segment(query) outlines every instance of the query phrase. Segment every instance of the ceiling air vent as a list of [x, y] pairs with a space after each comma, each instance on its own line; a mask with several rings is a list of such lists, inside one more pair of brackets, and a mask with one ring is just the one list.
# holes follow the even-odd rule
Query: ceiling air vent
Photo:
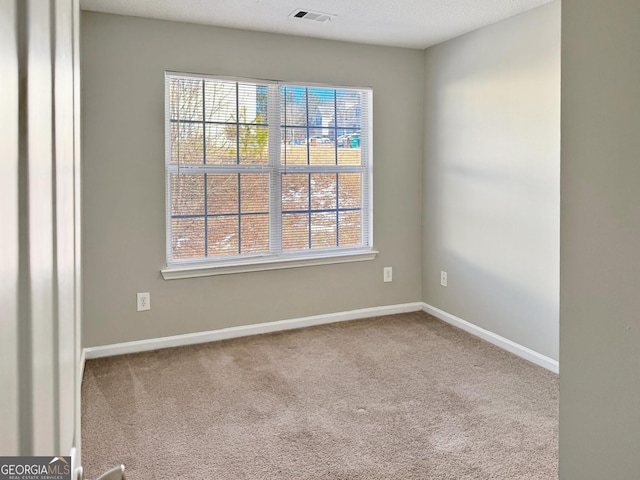
[[332, 21], [330, 20], [337, 15], [310, 11], [298, 9], [291, 14], [290, 13], [290, 17], [295, 18], [309, 20], [318, 22], [323, 23], [327, 21]]

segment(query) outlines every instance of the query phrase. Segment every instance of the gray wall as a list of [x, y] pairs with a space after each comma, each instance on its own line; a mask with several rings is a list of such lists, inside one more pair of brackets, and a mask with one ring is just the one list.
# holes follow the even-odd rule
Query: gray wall
[[[552, 358], [558, 360], [560, 128], [560, 3], [555, 2], [430, 48], [426, 51], [423, 213], [423, 298], [425, 302]], [[440, 286], [440, 270], [448, 271], [448, 288]]]
[[562, 0], [562, 127], [561, 330], [560, 479], [565, 480], [628, 479], [637, 478], [640, 471], [640, 273], [640, 187], [640, 54], [640, 2], [633, 0], [606, 2], [595, 0]]
[[[83, 136], [83, 227], [84, 347], [383, 305], [419, 301], [421, 296], [420, 233], [422, 151], [422, 110], [424, 55], [417, 50], [378, 47], [257, 33], [86, 12], [82, 14]], [[165, 263], [164, 116], [164, 70], [169, 70], [374, 87], [374, 247], [380, 251], [376, 261], [167, 281], [159, 274]], [[135, 293], [150, 291], [152, 311], [136, 313]], [[382, 266], [394, 267], [393, 283], [382, 283]]]

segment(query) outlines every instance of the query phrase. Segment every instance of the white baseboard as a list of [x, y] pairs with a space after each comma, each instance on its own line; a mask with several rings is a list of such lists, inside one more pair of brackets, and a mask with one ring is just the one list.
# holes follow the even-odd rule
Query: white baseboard
[[557, 374], [559, 373], [559, 362], [553, 359], [487, 330], [437, 308], [423, 302], [423, 311], [436, 317], [445, 322], [463, 330], [492, 344], [518, 356]]
[[197, 344], [267, 333], [295, 329], [312, 326], [380, 316], [419, 311], [423, 310], [423, 302], [410, 303], [376, 307], [298, 318], [244, 326], [232, 327], [209, 331], [158, 338], [85, 348], [83, 352], [84, 358], [91, 359], [124, 354], [135, 353], [173, 347]]
[[353, 320], [418, 311], [423, 311], [507, 351], [555, 373], [559, 373], [559, 362], [503, 337], [423, 302], [410, 303], [376, 307], [285, 320], [186, 334], [86, 348], [81, 353], [80, 380], [83, 375], [85, 360], [111, 356], [149, 351], [180, 346], [191, 345], [248, 336]]
[[78, 371], [79, 377], [79, 384], [81, 384], [83, 378], [86, 360], [86, 349], [82, 349], [81, 354], [80, 352], [79, 367], [79, 373]]

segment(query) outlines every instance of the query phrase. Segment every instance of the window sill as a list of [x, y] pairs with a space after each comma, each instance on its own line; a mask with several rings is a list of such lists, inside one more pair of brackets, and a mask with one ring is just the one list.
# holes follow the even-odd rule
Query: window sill
[[366, 250], [327, 254], [319, 256], [297, 256], [293, 258], [271, 257], [254, 258], [245, 260], [237, 260], [232, 263], [199, 264], [171, 266], [161, 270], [162, 275], [165, 280], [170, 280], [219, 275], [252, 272], [323, 265], [374, 260], [378, 252], [373, 250]]

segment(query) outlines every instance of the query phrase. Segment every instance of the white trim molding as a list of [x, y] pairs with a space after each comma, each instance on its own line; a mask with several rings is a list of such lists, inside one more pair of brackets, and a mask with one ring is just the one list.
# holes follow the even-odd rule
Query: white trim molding
[[71, 459], [71, 473], [72, 471], [71, 478], [74, 479], [80, 478], [82, 477], [78, 477], [78, 471], [82, 468], [80, 465], [79, 459], [78, 452], [76, 447], [72, 447], [69, 453], [69, 455]]
[[142, 340], [94, 347], [84, 348], [85, 359], [90, 359], [155, 350], [166, 348], [204, 343], [235, 338], [320, 325], [387, 315], [419, 311], [423, 311], [423, 304], [419, 302], [375, 307], [299, 318], [242, 326], [225, 328], [216, 330]]
[[280, 331], [296, 329], [325, 324], [419, 311], [423, 311], [451, 325], [461, 329], [498, 347], [555, 373], [559, 373], [559, 362], [526, 347], [423, 302], [408, 303], [375, 307], [263, 323], [164, 337], [85, 348], [82, 352], [80, 374], [82, 379], [85, 360], [125, 354], [136, 353], [174, 347], [198, 344]]
[[494, 333], [428, 304], [423, 303], [423, 311], [451, 325], [461, 329], [496, 346], [557, 374], [559, 373], [559, 363], [560, 362]]
[[178, 266], [170, 266], [160, 271], [165, 280], [170, 280], [239, 273], [244, 273], [279, 269], [303, 267], [374, 260], [378, 252], [374, 250], [361, 251], [333, 252], [328, 255], [302, 255], [289, 258], [278, 256], [253, 257], [249, 259], [238, 260], [227, 263], [222, 261], [216, 263], [198, 264], [185, 264]]
[[78, 377], [78, 384], [81, 385], [83, 379], [86, 361], [87, 357], [86, 356], [86, 350], [88, 349], [82, 349], [79, 360]]

